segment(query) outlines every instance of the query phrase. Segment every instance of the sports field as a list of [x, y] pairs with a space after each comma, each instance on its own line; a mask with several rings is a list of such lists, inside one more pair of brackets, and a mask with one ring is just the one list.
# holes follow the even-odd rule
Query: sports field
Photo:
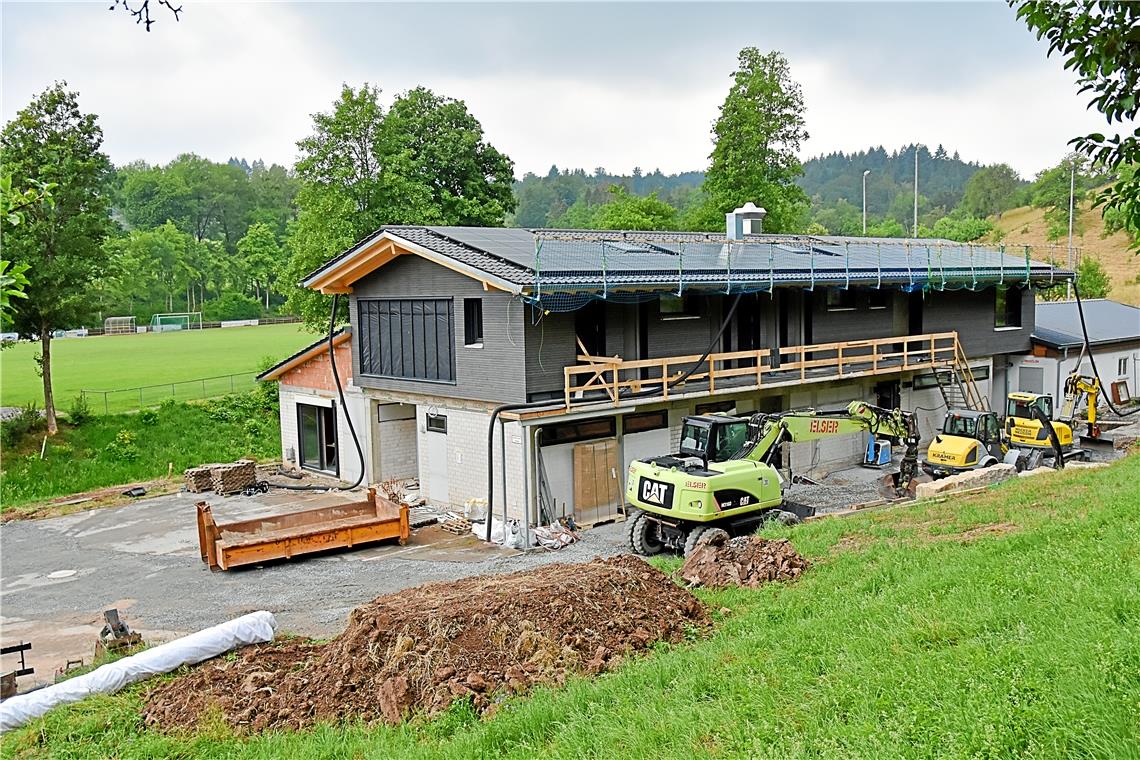
[[[151, 389], [143, 393], [145, 404], [158, 403], [162, 397], [192, 398], [202, 396], [201, 384], [190, 384], [185, 381], [257, 371], [267, 356], [279, 361], [319, 337], [303, 331], [298, 323], [264, 326], [60, 339], [52, 341], [53, 384], [58, 409], [65, 410], [81, 390], [113, 390], [167, 384], [166, 389]], [[31, 401], [43, 404], [42, 381], [36, 372], [35, 356], [40, 352], [40, 343], [21, 342], [0, 352], [0, 406], [19, 406]], [[139, 393], [108, 394], [106, 409], [102, 394], [94, 394], [88, 398], [94, 412], [123, 411], [139, 407]], [[205, 395], [219, 395], [229, 392], [231, 383], [228, 379], [205, 384]], [[251, 379], [235, 378], [235, 391], [249, 388]]]

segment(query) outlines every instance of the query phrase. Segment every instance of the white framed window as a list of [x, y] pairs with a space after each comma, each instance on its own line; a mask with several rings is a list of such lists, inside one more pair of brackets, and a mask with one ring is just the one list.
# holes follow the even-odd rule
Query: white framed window
[[1118, 359], [1118, 368], [1117, 373], [1119, 377], [1126, 377], [1128, 374], [1128, 357], [1122, 357]]

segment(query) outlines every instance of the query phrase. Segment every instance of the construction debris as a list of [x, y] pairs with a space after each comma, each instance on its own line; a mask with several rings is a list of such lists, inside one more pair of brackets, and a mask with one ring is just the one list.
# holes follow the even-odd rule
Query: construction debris
[[480, 713], [493, 709], [500, 696], [526, 691], [538, 684], [562, 684], [570, 674], [602, 672], [659, 641], [676, 642], [711, 625], [704, 605], [658, 570], [636, 557], [627, 555], [580, 564], [551, 564], [531, 571], [430, 584], [384, 596], [354, 610], [344, 633], [327, 643], [296, 640], [240, 650], [232, 661], [212, 661], [149, 692], [142, 717], [148, 726], [170, 731], [195, 730], [221, 717], [236, 734], [308, 727], [323, 721], [399, 722], [411, 714], [435, 715], [455, 701], [467, 699]]
[[95, 645], [95, 658], [110, 653], [121, 653], [127, 650], [143, 646], [144, 642], [141, 635], [133, 631], [121, 620], [117, 609], [113, 608], [103, 611], [105, 624]]
[[459, 516], [454, 513], [448, 513], [448, 517], [439, 523], [440, 526], [443, 530], [456, 535], [467, 535], [471, 533], [472, 525], [471, 521]]
[[931, 497], [949, 492], [983, 487], [1001, 482], [1017, 476], [1017, 470], [1013, 464], [998, 463], [994, 465], [961, 473], [927, 483], [919, 483], [916, 489], [916, 498], [921, 499]]
[[723, 532], [717, 531], [702, 539], [688, 556], [679, 572], [680, 578], [690, 585], [717, 588], [740, 586], [754, 588], [769, 582], [796, 579], [809, 567], [809, 562], [797, 552], [791, 542], [785, 539], [767, 539], [757, 536], [744, 536], [730, 538]]

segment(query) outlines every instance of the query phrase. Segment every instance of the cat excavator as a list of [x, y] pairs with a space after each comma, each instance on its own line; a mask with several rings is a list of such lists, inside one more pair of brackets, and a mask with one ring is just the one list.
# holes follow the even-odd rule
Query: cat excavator
[[626, 498], [635, 509], [628, 523], [628, 542], [635, 554], [654, 555], [668, 548], [690, 553], [699, 539], [716, 530], [731, 535], [750, 533], [767, 520], [794, 521], [814, 513], [814, 509], [784, 501], [782, 480], [772, 462], [783, 442], [809, 441], [864, 431], [906, 447], [895, 485], [902, 493], [917, 475], [919, 438], [914, 414], [897, 409], [884, 409], [856, 400], [843, 409], [827, 411], [810, 409], [771, 414], [759, 413], [747, 418], [718, 414], [690, 416], [683, 420], [679, 453], [633, 461], [627, 475]]

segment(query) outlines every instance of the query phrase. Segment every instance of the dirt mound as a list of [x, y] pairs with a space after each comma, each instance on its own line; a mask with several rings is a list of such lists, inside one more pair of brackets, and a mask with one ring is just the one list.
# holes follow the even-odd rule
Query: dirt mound
[[194, 729], [221, 718], [239, 734], [282, 728], [298, 729], [323, 721], [353, 720], [398, 722], [411, 713], [435, 714], [460, 698], [470, 698], [477, 710], [488, 710], [499, 695], [522, 692], [537, 684], [560, 684], [573, 672], [595, 673], [614, 667], [625, 656], [659, 641], [680, 642], [688, 631], [710, 625], [704, 605], [658, 570], [629, 554], [581, 564], [554, 564], [530, 571], [430, 584], [381, 597], [354, 610], [344, 633], [327, 643], [293, 640], [244, 648], [234, 655], [209, 662], [149, 692], [143, 714], [146, 724], [162, 729]]
[[727, 538], [723, 535], [713, 535], [701, 541], [685, 561], [679, 572], [680, 577], [691, 586], [719, 587], [734, 586], [756, 587], [771, 581], [796, 579], [810, 564], [799, 554], [787, 539], [766, 539], [756, 536], [746, 536]]

